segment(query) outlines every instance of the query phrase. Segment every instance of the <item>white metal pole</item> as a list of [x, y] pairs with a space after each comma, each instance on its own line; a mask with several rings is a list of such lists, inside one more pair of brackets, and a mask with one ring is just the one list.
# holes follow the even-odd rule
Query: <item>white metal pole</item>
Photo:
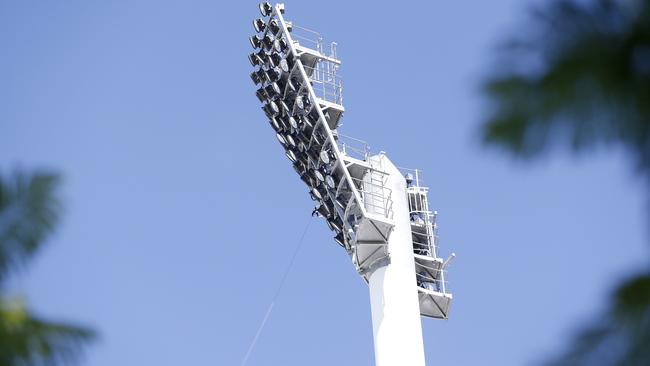
[[418, 296], [416, 281], [410, 224], [407, 200], [405, 179], [398, 170], [385, 156], [383, 169], [389, 173], [387, 187], [392, 190], [392, 200], [393, 216], [395, 225], [389, 239], [388, 248], [390, 255], [390, 264], [376, 270], [369, 278], [369, 284], [374, 338], [375, 360], [377, 366], [424, 366], [425, 362]]

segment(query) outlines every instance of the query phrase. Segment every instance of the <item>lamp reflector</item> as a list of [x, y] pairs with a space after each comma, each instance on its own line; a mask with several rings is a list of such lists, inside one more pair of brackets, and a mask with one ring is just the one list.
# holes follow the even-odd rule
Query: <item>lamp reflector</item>
[[258, 49], [260, 48], [262, 44], [262, 40], [259, 36], [255, 35], [253, 35], [249, 37], [249, 41], [253, 49]]
[[268, 2], [263, 2], [259, 4], [259, 9], [261, 14], [265, 17], [270, 15], [272, 11], [272, 7], [270, 3]]
[[318, 170], [314, 170], [313, 173], [315, 177], [316, 177], [318, 181], [324, 181], [324, 177], [322, 173]]
[[250, 62], [252, 65], [253, 66], [258, 66], [263, 64], [264, 63], [263, 59], [258, 56], [257, 54], [253, 53], [251, 53], [248, 57]]
[[320, 154], [320, 160], [325, 164], [329, 164], [330, 160], [329, 156], [328, 151], [323, 150]]
[[325, 179], [325, 182], [327, 186], [331, 189], [335, 189], [336, 187], [335, 181], [331, 175], [327, 175]]
[[334, 239], [340, 246], [345, 248], [345, 241], [344, 234], [341, 232], [334, 237]]
[[297, 160], [297, 158], [295, 154], [292, 150], [287, 150], [285, 154], [289, 160], [295, 163]]
[[286, 135], [285, 140], [286, 141], [288, 146], [290, 146], [294, 148], [296, 147], [296, 145], [295, 141], [291, 135]]
[[256, 96], [262, 103], [266, 101], [266, 96], [263, 88], [259, 88], [256, 92]]
[[281, 59], [277, 65], [278, 65], [283, 72], [289, 72], [290, 70], [289, 65], [286, 59]]
[[286, 146], [286, 141], [284, 137], [280, 133], [276, 133], [276, 137], [280, 143], [284, 146]]
[[272, 19], [268, 24], [268, 27], [271, 32], [275, 35], [276, 35], [280, 32], [281, 28], [278, 23], [276, 19]]
[[279, 132], [281, 128], [275, 117], [269, 119], [269, 122], [274, 130], [277, 132], [278, 130]]
[[254, 28], [257, 33], [259, 33], [264, 32], [266, 28], [266, 24], [263, 19], [259, 18], [255, 20], [254, 19], [253, 24]]
[[289, 119], [289, 123], [292, 128], [297, 129], [298, 127], [298, 125], [296, 121], [293, 117], [290, 116]]

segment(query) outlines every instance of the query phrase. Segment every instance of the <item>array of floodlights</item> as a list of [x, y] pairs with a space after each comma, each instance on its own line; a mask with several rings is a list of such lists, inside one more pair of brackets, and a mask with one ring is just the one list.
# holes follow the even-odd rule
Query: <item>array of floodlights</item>
[[[326, 120], [330, 116], [319, 111], [318, 101], [312, 100], [311, 86], [310, 81], [299, 64], [301, 60], [290, 45], [291, 40], [288, 33], [292, 31], [291, 23], [283, 24], [277, 17], [273, 17], [273, 8], [269, 2], [263, 2], [259, 6], [262, 17], [252, 21], [256, 34], [248, 38], [254, 51], [248, 57], [250, 62], [255, 69], [249, 76], [258, 88], [255, 94], [263, 105], [262, 109], [268, 118], [269, 122], [293, 167], [300, 178], [309, 188], [309, 194], [317, 204], [312, 214], [324, 217], [330, 229], [336, 233], [335, 241], [349, 252], [342, 219], [347, 204], [345, 193], [337, 189], [338, 183], [343, 179], [343, 165], [339, 163], [332, 142], [328, 137], [326, 124], [320, 119], [321, 114]], [[280, 3], [276, 8], [284, 14], [284, 6]]]

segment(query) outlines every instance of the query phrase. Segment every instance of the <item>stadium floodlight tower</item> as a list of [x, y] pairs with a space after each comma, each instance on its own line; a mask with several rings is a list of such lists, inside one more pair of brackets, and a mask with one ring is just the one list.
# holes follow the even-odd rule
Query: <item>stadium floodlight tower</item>
[[254, 50], [248, 57], [255, 70], [249, 75], [258, 88], [256, 94], [280, 144], [301, 180], [308, 186], [309, 194], [317, 204], [312, 214], [323, 217], [335, 235], [334, 239], [349, 254], [356, 269], [369, 286], [376, 364], [382, 366], [425, 365], [420, 316], [447, 319], [452, 297], [445, 287], [445, 269], [454, 255], [443, 261], [438, 255], [436, 228], [436, 213], [430, 211], [427, 196], [428, 188], [421, 186], [420, 171], [400, 171], [383, 152], [373, 156], [364, 142], [338, 134], [337, 129], [343, 113], [342, 85], [338, 70], [341, 63], [336, 57], [336, 43], [329, 44], [326, 51], [320, 34], [284, 20], [285, 5], [265, 2], [258, 6], [262, 16], [252, 22], [256, 34], [248, 38]]

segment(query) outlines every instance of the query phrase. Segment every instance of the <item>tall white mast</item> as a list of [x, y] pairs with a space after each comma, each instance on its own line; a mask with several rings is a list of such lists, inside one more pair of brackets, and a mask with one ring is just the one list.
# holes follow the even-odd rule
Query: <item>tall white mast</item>
[[452, 298], [445, 285], [445, 268], [451, 257], [445, 263], [437, 254], [435, 214], [429, 210], [426, 187], [421, 186], [420, 171], [401, 172], [383, 153], [372, 155], [364, 142], [338, 134], [337, 127], [344, 112], [341, 80], [337, 70], [341, 63], [336, 57], [336, 43], [329, 44], [327, 52], [320, 34], [284, 20], [284, 4], [272, 6], [265, 2], [259, 6], [262, 17], [253, 22], [257, 34], [249, 38], [255, 52], [248, 57], [255, 70], [250, 77], [258, 87], [256, 94], [282, 147], [300, 178], [308, 187], [310, 196], [317, 204], [314, 213], [324, 218], [335, 235], [335, 240], [349, 254], [356, 269], [369, 286], [371, 304], [376, 366], [425, 365], [420, 316], [446, 319]]

